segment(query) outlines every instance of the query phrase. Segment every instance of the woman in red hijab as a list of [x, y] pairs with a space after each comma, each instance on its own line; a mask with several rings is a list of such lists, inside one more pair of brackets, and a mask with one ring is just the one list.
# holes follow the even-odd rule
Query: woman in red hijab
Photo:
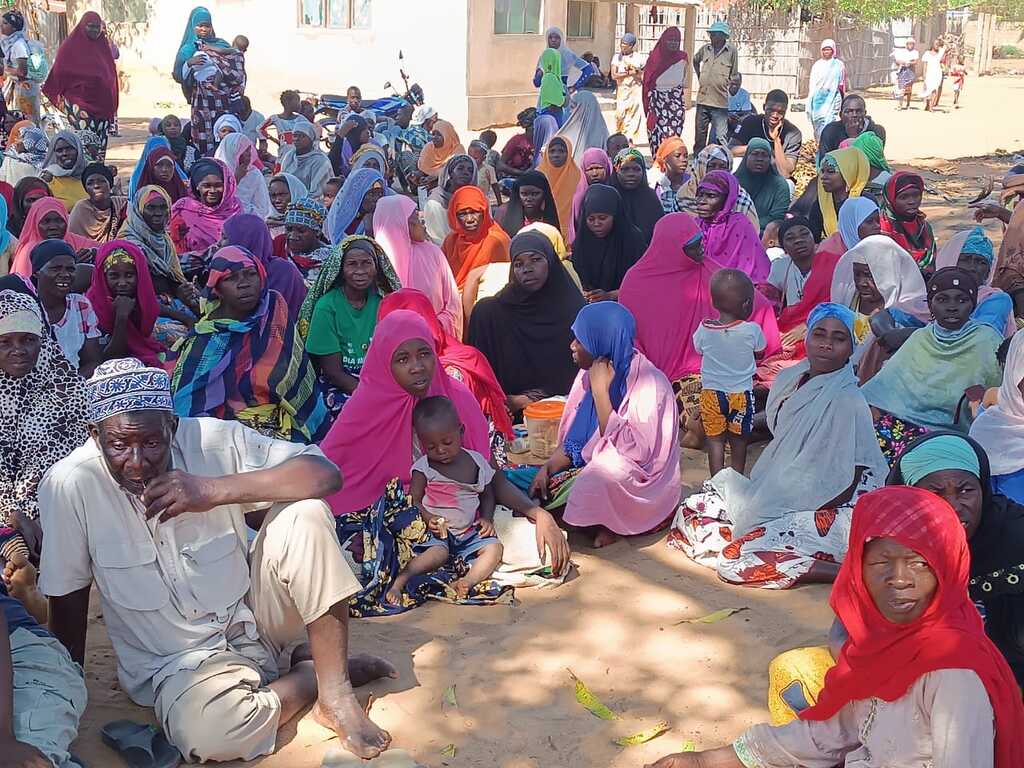
[[118, 106], [118, 78], [112, 50], [103, 21], [97, 13], [90, 11], [85, 13], [79, 23], [61, 45], [42, 90], [52, 103], [63, 110], [74, 131], [91, 130], [99, 136], [101, 149], [96, 160], [102, 162], [105, 158], [109, 128], [116, 115]]
[[497, 262], [510, 262], [509, 251], [511, 240], [502, 228], [492, 219], [487, 198], [477, 186], [465, 186], [458, 189], [453, 195], [448, 208], [448, 220], [451, 232], [444, 240], [442, 248], [453, 273], [460, 293], [464, 287], [469, 274], [474, 268]]
[[403, 288], [383, 298], [378, 313], [378, 321], [397, 310], [410, 310], [420, 315], [431, 329], [436, 347], [438, 358], [448, 375], [463, 383], [475, 396], [494, 431], [502, 434], [508, 439], [512, 439], [512, 423], [506, 404], [506, 397], [487, 358], [476, 348], [461, 342], [444, 330], [428, 297], [419, 290]]
[[649, 56], [643, 71], [642, 88], [643, 102], [646, 113], [651, 155], [656, 155], [661, 141], [672, 136], [680, 137], [683, 131], [685, 111], [684, 86], [687, 74], [688, 56], [681, 48], [682, 36], [679, 27], [670, 27], [665, 30]]
[[945, 500], [923, 489], [890, 485], [862, 496], [854, 509], [848, 552], [832, 590], [830, 605], [849, 634], [815, 704], [800, 711], [800, 719], [782, 726], [754, 725], [730, 746], [707, 752], [670, 755], [654, 764], [655, 768], [774, 766], [856, 765], [871, 768], [927, 765], [936, 768], [1017, 768], [1024, 765], [1024, 705], [1011, 669], [985, 633], [983, 620], [967, 593], [970, 554], [963, 525]]

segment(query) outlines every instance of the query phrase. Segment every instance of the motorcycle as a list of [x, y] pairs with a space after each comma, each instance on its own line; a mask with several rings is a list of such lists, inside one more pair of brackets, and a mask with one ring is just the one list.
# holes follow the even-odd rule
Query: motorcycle
[[[391, 89], [392, 95], [372, 99], [362, 98], [362, 106], [364, 110], [371, 110], [379, 117], [394, 119], [403, 108], [409, 106], [416, 107], [424, 104], [424, 92], [417, 82], [410, 85], [409, 79], [404, 70], [404, 53], [399, 50], [399, 70], [405, 90], [403, 95], [389, 81], [384, 84], [384, 89]], [[348, 109], [347, 96], [335, 94], [322, 94], [316, 101], [316, 116], [323, 115], [325, 119], [316, 121], [325, 128], [336, 125], [338, 115]]]

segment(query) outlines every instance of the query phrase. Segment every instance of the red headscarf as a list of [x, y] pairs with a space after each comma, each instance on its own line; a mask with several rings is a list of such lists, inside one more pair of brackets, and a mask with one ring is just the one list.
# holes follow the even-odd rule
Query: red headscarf
[[[436, 349], [432, 333], [424, 319], [414, 312], [399, 309], [378, 322], [360, 374], [360, 383], [320, 446], [328, 459], [338, 466], [345, 479], [344, 489], [326, 499], [336, 516], [364, 509], [382, 496], [388, 482], [397, 477], [407, 486], [411, 478], [413, 446], [412, 412], [417, 400], [397, 383], [391, 369], [391, 359], [398, 347], [409, 340], [422, 339]], [[475, 398], [466, 386], [448, 376], [438, 364], [426, 395], [448, 397], [453, 403], [465, 428], [464, 446], [490, 459], [487, 423]]]
[[[158, 146], [149, 153], [147, 157], [136, 187], [138, 189], [148, 185], [158, 186], [164, 189], [170, 198], [172, 204], [180, 199], [190, 195], [189, 188], [178, 172], [177, 158], [173, 151], [168, 146]], [[174, 172], [169, 182], [161, 182], [156, 179], [155, 170], [156, 164], [165, 157], [170, 159], [174, 164]]]
[[[665, 30], [649, 56], [643, 72], [642, 85], [642, 95], [644, 107], [647, 114], [647, 125], [652, 130], [657, 120], [657, 114], [650, 101], [650, 96], [655, 87], [656, 81], [664, 72], [677, 63], [688, 59], [688, 55], [682, 49], [682, 36], [679, 28], [674, 26]], [[671, 40], [679, 44], [679, 49], [673, 52], [668, 50], [668, 44]]]
[[491, 418], [496, 429], [511, 440], [512, 434], [512, 422], [506, 406], [506, 397], [487, 358], [476, 348], [463, 343], [445, 331], [440, 322], [429, 298], [417, 289], [403, 288], [383, 298], [378, 311], [378, 321], [397, 310], [410, 310], [417, 313], [426, 321], [432, 332], [439, 360], [445, 369], [455, 368], [460, 375], [460, 379], [476, 397], [485, 415]]
[[[800, 713], [804, 720], [827, 720], [849, 702], [875, 697], [892, 702], [902, 697], [922, 674], [943, 669], [967, 669], [976, 672], [986, 690], [995, 715], [995, 768], [1019, 768], [1024, 765], [1024, 705], [1014, 677], [1002, 655], [985, 634], [982, 619], [968, 595], [970, 555], [964, 530], [952, 508], [941, 497], [914, 487], [888, 486], [862, 496], [855, 507], [847, 555], [833, 588], [830, 604], [849, 634], [836, 666], [828, 672], [816, 705]], [[931, 603], [919, 620], [898, 626], [883, 617], [869, 594], [863, 578], [864, 549], [868, 540], [889, 537], [923, 556], [939, 582]]]
[[126, 240], [113, 240], [99, 247], [96, 258], [90, 286], [86, 294], [96, 314], [99, 327], [105, 334], [112, 334], [115, 320], [114, 298], [107, 283], [104, 264], [113, 253], [120, 251], [127, 252], [131, 256], [137, 274], [136, 295], [136, 304], [127, 324], [126, 344], [128, 355], [139, 359], [148, 365], [162, 367], [159, 355], [166, 350], [152, 336], [154, 326], [159, 314], [160, 308], [144, 254], [138, 246]]
[[[470, 185], [459, 188], [452, 196], [448, 209], [448, 221], [451, 232], [446, 238], [442, 247], [456, 280], [457, 287], [461, 292], [471, 271], [477, 267], [497, 262], [509, 262], [510, 238], [491, 216], [487, 198], [478, 187]], [[466, 232], [457, 218], [457, 211], [466, 209], [482, 212], [483, 219], [478, 229], [472, 235]]]
[[110, 42], [104, 29], [96, 40], [89, 39], [84, 28], [90, 23], [102, 23], [100, 16], [92, 10], [83, 15], [79, 23], [60, 46], [42, 91], [56, 105], [61, 97], [77, 106], [94, 118], [110, 120], [116, 115], [119, 101], [118, 78]]

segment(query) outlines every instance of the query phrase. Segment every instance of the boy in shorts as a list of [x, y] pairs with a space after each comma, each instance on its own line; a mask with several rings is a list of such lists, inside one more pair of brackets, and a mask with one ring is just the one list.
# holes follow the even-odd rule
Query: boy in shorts
[[491, 576], [501, 562], [503, 548], [497, 537], [493, 522], [496, 501], [493, 486], [495, 470], [481, 454], [462, 447], [464, 429], [455, 406], [445, 397], [435, 396], [422, 399], [413, 410], [413, 427], [424, 454], [413, 464], [410, 493], [431, 535], [415, 549], [415, 555], [399, 574], [384, 599], [388, 603], [400, 606], [404, 589], [411, 577], [438, 570], [452, 557], [460, 558], [470, 565], [467, 573], [452, 585], [458, 600], [465, 600], [474, 586]]
[[767, 342], [759, 325], [748, 321], [753, 309], [754, 287], [749, 277], [742, 271], [724, 268], [713, 275], [710, 286], [713, 307], [720, 313], [718, 318], [703, 321], [694, 333], [693, 341], [696, 351], [702, 354], [700, 406], [701, 417], [707, 440], [706, 445], [711, 477], [723, 469], [725, 445], [729, 444], [732, 468], [741, 474], [744, 470], [747, 444], [752, 427], [753, 409], [752, 379], [756, 369], [755, 357], [764, 351]]

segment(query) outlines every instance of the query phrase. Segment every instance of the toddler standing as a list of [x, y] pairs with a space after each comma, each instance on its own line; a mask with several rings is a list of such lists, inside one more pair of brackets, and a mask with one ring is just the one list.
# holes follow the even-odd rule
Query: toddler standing
[[752, 379], [756, 369], [755, 357], [765, 349], [766, 341], [759, 325], [748, 321], [753, 309], [754, 287], [749, 277], [742, 271], [724, 268], [713, 275], [710, 286], [712, 303], [719, 314], [718, 319], [705, 320], [694, 333], [693, 341], [696, 351], [702, 354], [701, 375], [700, 411], [707, 442], [707, 450], [711, 477], [724, 468], [724, 453], [726, 441], [730, 447], [732, 468], [742, 474], [744, 470], [747, 444], [752, 427], [753, 407]]
[[495, 496], [493, 486], [495, 470], [481, 454], [462, 447], [464, 429], [454, 405], [447, 397], [425, 397], [413, 410], [413, 427], [424, 454], [412, 465], [411, 496], [431, 534], [427, 540], [415, 548], [415, 555], [400, 573], [385, 597], [386, 602], [395, 605], [400, 604], [405, 587], [411, 577], [440, 569], [453, 555], [472, 563], [467, 574], [452, 585], [460, 601], [466, 599], [473, 587], [491, 576], [502, 560], [503, 549], [494, 529]]

